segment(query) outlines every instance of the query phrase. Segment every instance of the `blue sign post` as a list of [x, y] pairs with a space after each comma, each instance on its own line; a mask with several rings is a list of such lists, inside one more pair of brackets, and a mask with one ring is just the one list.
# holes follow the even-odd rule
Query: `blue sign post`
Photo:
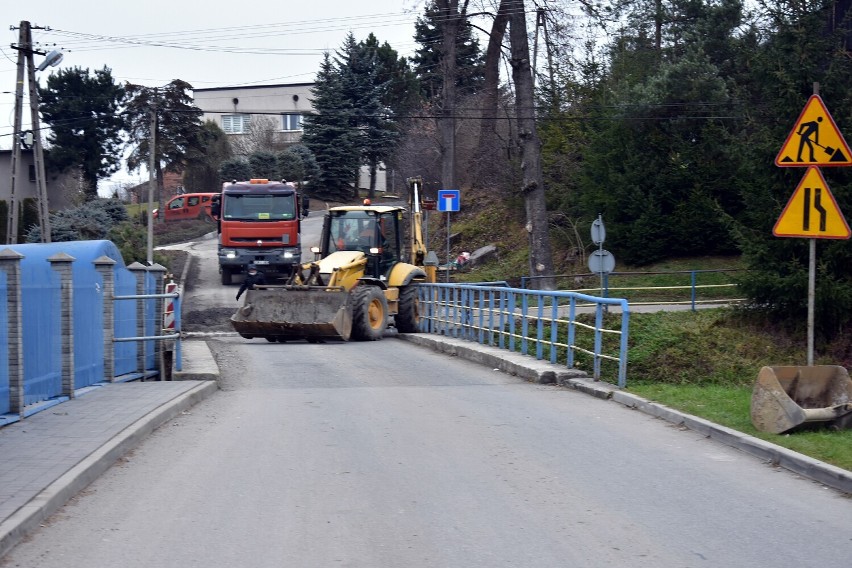
[[450, 254], [450, 213], [460, 211], [460, 190], [454, 189], [442, 189], [437, 192], [438, 211], [447, 213], [447, 261], [446, 280], [449, 284], [451, 263]]

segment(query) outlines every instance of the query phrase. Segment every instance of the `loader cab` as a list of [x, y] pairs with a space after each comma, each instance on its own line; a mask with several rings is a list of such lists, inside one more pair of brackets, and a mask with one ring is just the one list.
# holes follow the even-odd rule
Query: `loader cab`
[[367, 256], [367, 275], [376, 278], [387, 276], [391, 268], [401, 260], [400, 220], [402, 216], [402, 209], [389, 207], [347, 207], [330, 210], [324, 228], [322, 257], [338, 251], [361, 251]]

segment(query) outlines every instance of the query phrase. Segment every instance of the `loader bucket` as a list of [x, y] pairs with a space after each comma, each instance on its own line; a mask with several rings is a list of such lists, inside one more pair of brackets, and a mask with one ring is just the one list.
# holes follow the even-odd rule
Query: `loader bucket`
[[305, 339], [312, 342], [326, 340], [349, 340], [352, 327], [352, 318], [347, 304], [348, 294], [343, 288], [309, 287], [305, 286], [283, 286], [249, 290], [246, 293], [244, 305], [230, 318], [234, 329], [244, 338], [263, 337], [270, 341], [282, 341]]
[[845, 367], [831, 365], [814, 366], [766, 366], [761, 369], [753, 388], [750, 411], [752, 423], [759, 431], [779, 434], [799, 430], [826, 427], [838, 429], [852, 428], [852, 382]]

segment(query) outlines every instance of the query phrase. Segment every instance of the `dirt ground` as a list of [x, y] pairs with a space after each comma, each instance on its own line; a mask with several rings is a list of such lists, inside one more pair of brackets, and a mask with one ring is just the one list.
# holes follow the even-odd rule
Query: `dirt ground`
[[[191, 304], [184, 306], [181, 323], [183, 332], [212, 332], [221, 331], [232, 332], [233, 328], [230, 323], [230, 317], [234, 312], [234, 308], [208, 308], [197, 310]], [[191, 259], [191, 255], [184, 253], [181, 267], [181, 271], [185, 262], [190, 262], [190, 266], [184, 286], [186, 291], [191, 291], [199, 280], [199, 268], [197, 259]]]

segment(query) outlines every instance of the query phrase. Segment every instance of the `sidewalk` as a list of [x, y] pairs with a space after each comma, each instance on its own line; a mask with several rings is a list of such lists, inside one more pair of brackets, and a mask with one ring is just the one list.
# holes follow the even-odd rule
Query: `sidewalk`
[[0, 429], [0, 554], [0, 558], [25, 536], [104, 472], [122, 456], [136, 446], [158, 427], [191, 407], [217, 390], [218, 369], [206, 343], [202, 341], [183, 341], [183, 370], [173, 374], [174, 381], [156, 381], [109, 383], [84, 389], [73, 399], [51, 407]]

